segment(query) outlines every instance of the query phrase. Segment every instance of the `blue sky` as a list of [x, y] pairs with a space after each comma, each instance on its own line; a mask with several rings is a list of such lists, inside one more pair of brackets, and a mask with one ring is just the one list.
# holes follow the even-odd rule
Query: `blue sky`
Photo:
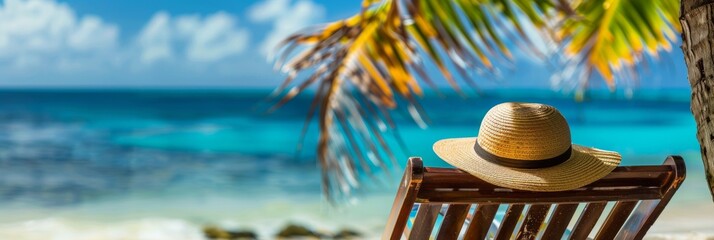
[[[266, 53], [281, 38], [306, 26], [347, 17], [359, 11], [361, 1], [297, 0], [207, 0], [183, 1], [153, 0], [149, 1], [129, 0], [114, 1], [102, 0], [4, 0], [0, 6], [0, 87], [263, 87], [273, 87], [283, 79], [282, 75], [274, 71]], [[514, 68], [503, 69], [499, 80], [476, 79], [485, 87], [533, 87], [546, 88], [550, 86], [550, 75], [558, 68], [518, 53]], [[678, 47], [670, 53], [663, 53], [659, 61], [651, 64], [648, 71], [642, 72], [640, 88], [682, 88], [688, 86], [683, 58]], [[440, 79], [440, 75], [434, 74], [434, 79]]]

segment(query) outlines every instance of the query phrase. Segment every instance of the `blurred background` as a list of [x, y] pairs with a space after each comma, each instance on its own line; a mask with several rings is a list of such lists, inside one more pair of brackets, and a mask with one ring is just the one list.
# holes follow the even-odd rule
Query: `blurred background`
[[483, 93], [463, 98], [450, 91], [444, 81], [437, 81], [446, 93], [442, 97], [429, 92], [420, 100], [432, 123], [425, 130], [412, 121], [405, 109], [394, 113], [406, 151], [389, 138], [401, 166], [393, 166], [389, 172], [377, 172], [376, 180], [367, 180], [347, 199], [331, 206], [322, 194], [320, 172], [316, 159], [317, 130], [313, 127], [304, 138], [303, 150], [298, 154], [299, 135], [312, 97], [307, 92], [270, 115], [265, 99], [285, 76], [275, 71], [269, 58], [279, 40], [307, 26], [350, 17], [360, 9], [359, 2], [317, 0], [187, 1], [3, 0], [0, 4], [0, 239], [205, 239], [205, 227], [215, 227], [271, 239], [292, 224], [325, 234], [353, 232], [363, 238], [375, 238], [383, 228], [407, 156], [421, 156], [429, 166], [448, 166], [434, 155], [430, 145], [440, 138], [476, 136], [482, 115], [493, 105], [507, 101], [541, 102], [558, 107], [570, 123], [574, 143], [621, 152], [624, 165], [660, 165], [667, 155], [682, 155], [688, 164], [688, 180], [651, 231], [655, 233], [707, 232], [713, 230], [711, 198], [704, 179], [694, 121], [689, 110], [690, 95], [682, 53], [678, 46], [645, 63], [638, 80], [619, 85], [615, 91], [609, 91], [599, 78], [594, 78], [582, 101], [576, 101], [573, 90], [552, 83], [551, 76], [559, 70], [556, 65], [518, 51], [511, 67], [502, 68], [498, 77], [475, 79]]

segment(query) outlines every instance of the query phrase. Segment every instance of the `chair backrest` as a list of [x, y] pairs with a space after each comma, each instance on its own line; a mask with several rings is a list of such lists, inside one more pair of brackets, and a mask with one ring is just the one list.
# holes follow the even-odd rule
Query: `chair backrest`
[[[501, 205], [506, 208], [494, 239], [537, 239], [562, 239], [567, 228], [571, 226], [569, 239], [587, 239], [594, 227], [599, 226], [594, 239], [642, 239], [683, 181], [685, 177], [685, 168], [683, 159], [678, 156], [670, 156], [660, 166], [640, 166], [618, 167], [605, 177], [582, 188], [567, 191], [553, 192], [536, 192], [517, 190], [495, 186], [458, 169], [424, 167], [421, 158], [410, 158], [394, 202], [382, 239], [401, 239], [403, 235], [408, 239], [428, 239], [434, 233], [437, 239], [456, 239], [462, 233], [464, 239], [484, 239]], [[407, 227], [412, 209], [418, 205], [418, 209], [411, 228]], [[435, 223], [443, 206], [447, 209], [439, 224]], [[466, 229], [462, 229], [469, 215], [470, 223]]]

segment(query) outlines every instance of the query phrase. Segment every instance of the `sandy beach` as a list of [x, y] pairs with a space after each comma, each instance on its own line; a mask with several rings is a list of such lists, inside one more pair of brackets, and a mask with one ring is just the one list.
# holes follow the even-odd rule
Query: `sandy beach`
[[[310, 196], [295, 196], [296, 202], [275, 199], [258, 203], [249, 200], [241, 201], [229, 196], [214, 198], [175, 197], [173, 202], [163, 202], [159, 200], [129, 199], [85, 206], [80, 208], [68, 209], [52, 218], [34, 218], [45, 214], [37, 210], [34, 215], [22, 210], [13, 211], [8, 209], [0, 220], [5, 221], [0, 226], [0, 239], [15, 239], [38, 240], [50, 239], [63, 240], [103, 240], [138, 239], [157, 240], [182, 239], [193, 240], [206, 239], [202, 230], [205, 226], [218, 226], [225, 229], [240, 230], [249, 230], [256, 233], [262, 239], [271, 239], [282, 228], [290, 224], [298, 224], [323, 233], [334, 233], [342, 229], [352, 229], [362, 234], [362, 239], [379, 239], [393, 198], [392, 194], [385, 192], [354, 200], [351, 204], [335, 208], [325, 207], [320, 200], [309, 201]], [[661, 240], [688, 239], [714, 239], [714, 206], [700, 194], [690, 194], [706, 190], [701, 181], [686, 181], [687, 187], [675, 198], [652, 227], [645, 239]], [[23, 214], [27, 215], [27, 220], [15, 222], [7, 222], [10, 217], [17, 218]], [[117, 211], [128, 206], [144, 206], [129, 212]], [[698, 174], [691, 174], [690, 179], [696, 179]], [[198, 208], [189, 206], [203, 206]]]

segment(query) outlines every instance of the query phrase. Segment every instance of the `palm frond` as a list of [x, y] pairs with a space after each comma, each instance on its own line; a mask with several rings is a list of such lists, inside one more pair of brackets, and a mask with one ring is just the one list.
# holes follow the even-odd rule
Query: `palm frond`
[[645, 57], [650, 56], [656, 58], [659, 50], [671, 50], [671, 42], [676, 41], [675, 31], [679, 31], [679, 26], [676, 20], [679, 13], [679, 5], [676, 0], [603, 0], [601, 1], [574, 1], [573, 7], [579, 18], [564, 18], [562, 26], [557, 30], [556, 37], [564, 47], [565, 57], [569, 60], [568, 64], [571, 71], [564, 71], [561, 79], [575, 81], [572, 85], [583, 87], [590, 78], [590, 73], [597, 72], [611, 89], [616, 85], [615, 79], [634, 79], [637, 72], [634, 67]]
[[[387, 0], [364, 0], [361, 12], [347, 19], [327, 24], [317, 29], [292, 35], [283, 42], [276, 66], [289, 75], [285, 81], [274, 93], [279, 98], [274, 108], [278, 108], [312, 86], [316, 86], [315, 96], [307, 121], [317, 118], [320, 133], [317, 155], [323, 174], [324, 192], [330, 197], [336, 189], [340, 194], [349, 194], [352, 189], [359, 187], [361, 175], [369, 176], [376, 171], [387, 171], [388, 164], [397, 165], [394, 154], [390, 149], [385, 134], [395, 132], [395, 126], [391, 115], [396, 108], [405, 109], [416, 123], [425, 128], [428, 120], [417, 100], [423, 95], [422, 82], [438, 92], [436, 84], [429, 79], [425, 62], [418, 55], [425, 54], [430, 63], [435, 65], [453, 89], [462, 94], [462, 84], [477, 88], [471, 77], [473, 71], [492, 71], [496, 61], [508, 61], [512, 56], [504, 35], [509, 34], [512, 42], [529, 45], [519, 14], [524, 14], [535, 26], [544, 26], [544, 16], [554, 4], [533, 4], [527, 1], [492, 0], [482, 2], [467, 0], [421, 0], [409, 1]], [[300, 75], [307, 75], [301, 81], [293, 82]], [[459, 76], [451, 75], [455, 69]]]

